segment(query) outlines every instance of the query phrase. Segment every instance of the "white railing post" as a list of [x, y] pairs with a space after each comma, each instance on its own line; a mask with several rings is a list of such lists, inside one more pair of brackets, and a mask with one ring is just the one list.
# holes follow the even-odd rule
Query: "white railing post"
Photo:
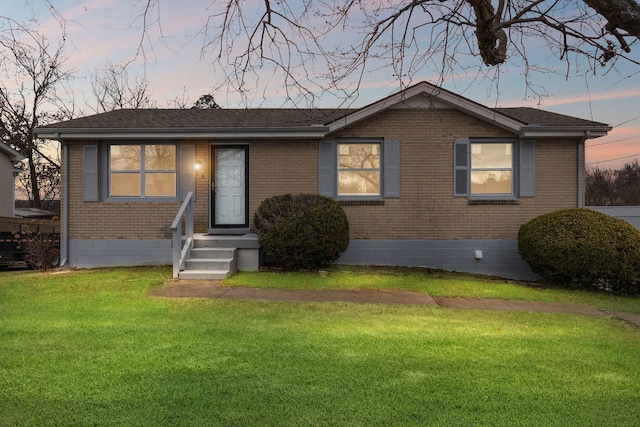
[[[171, 226], [172, 236], [173, 278], [178, 278], [180, 272], [183, 268], [185, 260], [193, 244], [194, 224], [194, 213], [193, 192], [189, 192], [186, 197]], [[183, 240], [182, 219], [185, 215], [185, 228], [184, 245]]]

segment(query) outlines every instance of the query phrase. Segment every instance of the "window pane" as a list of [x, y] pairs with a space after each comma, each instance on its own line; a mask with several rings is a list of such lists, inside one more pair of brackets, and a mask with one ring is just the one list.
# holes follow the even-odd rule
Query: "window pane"
[[140, 170], [141, 160], [141, 145], [112, 145], [110, 148], [110, 166], [111, 170], [120, 170], [125, 171]]
[[482, 168], [486, 169], [495, 168], [512, 168], [512, 143], [471, 143], [471, 157], [472, 169]]
[[373, 169], [379, 169], [380, 165], [380, 144], [338, 144], [338, 162], [339, 168]]
[[380, 195], [380, 173], [376, 171], [339, 171], [338, 195]]
[[111, 173], [111, 196], [118, 196], [122, 197], [129, 196], [137, 197], [141, 196], [140, 192], [141, 182], [141, 177], [140, 173]]
[[512, 171], [471, 171], [471, 180], [472, 194], [512, 194]]
[[173, 145], [145, 145], [145, 170], [175, 170], [176, 160], [176, 147]]
[[176, 197], [176, 177], [175, 173], [145, 173], [145, 195], [148, 197]]

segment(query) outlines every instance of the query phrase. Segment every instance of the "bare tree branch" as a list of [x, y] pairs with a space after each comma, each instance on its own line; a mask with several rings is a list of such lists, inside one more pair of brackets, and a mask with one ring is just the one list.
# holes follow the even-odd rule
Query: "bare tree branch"
[[[20, 181], [25, 187], [24, 192], [30, 196], [34, 206], [40, 208], [46, 198], [60, 194], [50, 189], [51, 179], [55, 180], [54, 174], [59, 174], [60, 163], [44, 150], [46, 142], [37, 139], [34, 134], [34, 129], [50, 120], [53, 116], [60, 116], [58, 89], [71, 77], [72, 71], [64, 68], [65, 58], [63, 54], [65, 38], [63, 34], [62, 40], [57, 47], [52, 47], [47, 40], [36, 32], [11, 20], [6, 20], [7, 26], [0, 34], [0, 58], [2, 78], [0, 82], [0, 139], [22, 153], [27, 159], [26, 169], [28, 173], [21, 175]], [[50, 109], [59, 111], [55, 114], [49, 113]]]
[[[326, 92], [347, 98], [354, 96], [368, 71], [388, 67], [400, 82], [411, 81], [422, 68], [438, 67], [441, 78], [466, 71], [459, 57], [480, 56], [480, 73], [486, 73], [486, 67], [497, 67], [513, 60], [521, 60], [533, 70], [551, 69], [548, 65], [535, 63], [527, 51], [525, 40], [544, 44], [557, 59], [556, 66], [582, 60], [589, 66], [588, 72], [611, 70], [619, 59], [640, 65], [629, 53], [640, 36], [640, 5], [634, 0], [409, 0], [401, 2], [389, 0], [262, 0], [228, 0], [211, 4], [212, 13], [203, 26], [203, 55], [210, 54], [216, 66], [225, 76], [222, 85], [248, 96], [257, 88], [248, 88], [249, 77], [255, 77], [257, 87], [265, 87], [263, 79], [275, 79], [294, 101], [304, 100], [311, 104]], [[162, 0], [145, 0], [141, 14], [145, 27], [152, 21], [145, 18]]]
[[103, 70], [94, 72], [91, 76], [91, 86], [96, 105], [88, 107], [97, 113], [110, 111], [122, 108], [154, 108], [157, 104], [151, 100], [149, 87], [150, 83], [145, 77], [137, 77], [131, 83], [128, 73], [127, 66], [116, 65], [108, 63]]

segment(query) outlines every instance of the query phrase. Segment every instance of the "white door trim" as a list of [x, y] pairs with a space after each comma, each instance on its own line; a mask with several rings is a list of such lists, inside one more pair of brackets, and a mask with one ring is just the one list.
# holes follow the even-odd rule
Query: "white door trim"
[[[210, 188], [209, 219], [210, 229], [216, 232], [220, 232], [238, 230], [248, 231], [249, 222], [249, 144], [235, 143], [230, 142], [228, 143], [214, 143], [210, 145], [210, 152], [209, 156], [210, 162]], [[215, 211], [219, 206], [217, 195], [218, 179], [223, 179], [219, 176], [216, 176], [216, 165], [217, 161], [216, 156], [217, 151], [222, 149], [239, 149], [243, 150], [244, 162], [244, 169], [243, 182], [237, 182], [242, 186], [235, 188], [242, 192], [242, 206], [236, 207], [242, 210], [240, 217], [241, 221], [231, 221], [231, 223], [224, 221], [219, 221]]]

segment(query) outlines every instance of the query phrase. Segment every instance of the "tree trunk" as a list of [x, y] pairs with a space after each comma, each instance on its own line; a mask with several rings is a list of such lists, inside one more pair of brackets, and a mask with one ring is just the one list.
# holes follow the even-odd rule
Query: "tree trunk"
[[618, 30], [619, 29], [623, 30], [636, 38], [640, 38], [640, 5], [634, 0], [583, 0], [586, 4], [595, 10], [607, 20], [606, 29], [608, 31], [616, 37], [625, 51], [629, 52], [630, 48]]
[[466, 0], [474, 9], [477, 24], [476, 33], [480, 54], [484, 63], [489, 66], [502, 64], [506, 60], [507, 38], [505, 31], [500, 28], [496, 28], [495, 23], [499, 22], [500, 17], [496, 17], [494, 8], [489, 0]]

